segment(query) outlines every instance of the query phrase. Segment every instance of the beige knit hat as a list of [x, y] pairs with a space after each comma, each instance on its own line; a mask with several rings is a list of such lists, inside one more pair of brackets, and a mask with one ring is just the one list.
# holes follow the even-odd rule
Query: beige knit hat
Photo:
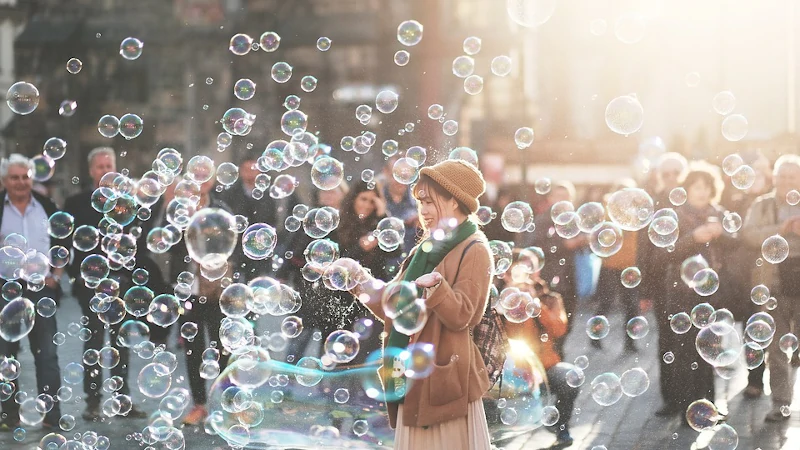
[[462, 160], [446, 160], [437, 164], [421, 169], [420, 176], [427, 175], [467, 207], [471, 213], [475, 213], [479, 207], [478, 199], [485, 191], [485, 182], [483, 177], [479, 170], [472, 165]]

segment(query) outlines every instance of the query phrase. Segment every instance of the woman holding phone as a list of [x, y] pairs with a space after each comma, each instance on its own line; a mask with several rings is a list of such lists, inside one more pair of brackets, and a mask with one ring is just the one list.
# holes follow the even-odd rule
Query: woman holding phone
[[[723, 184], [718, 168], [703, 162], [694, 162], [682, 177], [679, 187], [686, 191], [686, 202], [675, 208], [678, 219], [679, 237], [674, 246], [674, 251], [668, 255], [669, 263], [665, 297], [668, 301], [661, 305], [657, 305], [656, 312], [664, 323], [669, 323], [669, 317], [682, 312], [690, 314], [695, 306], [701, 303], [708, 302], [718, 309], [726, 307], [725, 301], [730, 301], [725, 284], [734, 281], [726, 279], [712, 296], [700, 296], [681, 276], [683, 262], [690, 258], [699, 256], [719, 274], [723, 268], [723, 264], [732, 264], [725, 256], [735, 248], [736, 242], [733, 236], [724, 229], [722, 223], [724, 212], [718, 203]], [[689, 404], [702, 398], [714, 401], [714, 372], [712, 366], [698, 356], [695, 341], [699, 329], [692, 327], [687, 331], [676, 332], [672, 329], [661, 329], [659, 335], [659, 356], [671, 351], [672, 357], [663, 358], [661, 365], [661, 389], [664, 405], [656, 414], [662, 416], [684, 414]]]
[[[481, 174], [475, 167], [463, 161], [448, 160], [421, 170], [419, 180], [413, 189], [424, 234], [422, 242], [414, 248], [393, 281], [414, 282], [417, 288], [416, 297], [424, 302], [428, 320], [419, 331], [410, 336], [396, 329], [383, 308], [383, 295], [387, 285], [370, 277], [353, 290], [353, 294], [383, 322], [388, 336], [384, 341], [384, 361], [379, 373], [383, 386], [391, 425], [395, 430], [395, 449], [490, 449], [490, 443], [486, 419], [481, 398], [490, 385], [483, 359], [471, 336], [471, 328], [479, 323], [487, 305], [493, 272], [493, 260], [486, 238], [471, 217], [478, 209], [478, 199], [485, 189], [485, 183]], [[411, 344], [431, 344], [433, 359], [430, 374], [424, 377], [411, 377], [406, 362], [398, 357]]]

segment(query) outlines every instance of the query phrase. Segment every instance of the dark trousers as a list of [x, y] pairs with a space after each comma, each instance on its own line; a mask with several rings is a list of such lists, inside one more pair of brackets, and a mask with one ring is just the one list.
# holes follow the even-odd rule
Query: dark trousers
[[[110, 370], [111, 376], [118, 376], [123, 380], [123, 384], [119, 391], [121, 394], [130, 395], [130, 384], [128, 378], [128, 370], [130, 353], [128, 348], [118, 344], [117, 338], [120, 327], [124, 321], [110, 326], [108, 339], [106, 339], [106, 324], [99, 319], [98, 314], [90, 309], [89, 303], [94, 294], [90, 289], [80, 286], [73, 291], [81, 306], [82, 314], [88, 318], [87, 328], [92, 332], [90, 338], [84, 342], [84, 352], [90, 349], [100, 351], [103, 347], [110, 345], [118, 350], [120, 359], [118, 364]], [[95, 406], [100, 404], [102, 395], [103, 369], [97, 364], [90, 366], [84, 364], [84, 391], [86, 395], [85, 401], [89, 405]]]
[[[686, 333], [680, 335], [671, 330], [669, 318], [671, 314], [676, 314], [682, 311], [680, 304], [692, 304], [692, 302], [682, 301], [671, 295], [666, 295], [656, 300], [656, 315], [659, 335], [658, 339], [659, 349], [658, 354], [660, 366], [660, 389], [664, 405], [685, 411], [691, 402], [703, 398], [715, 401], [714, 380], [714, 372], [712, 366], [698, 355], [695, 342], [699, 330], [694, 326]], [[672, 352], [675, 360], [668, 364], [664, 360], [663, 355], [668, 352]], [[697, 363], [697, 368], [692, 368], [693, 363]]]
[[574, 407], [574, 403], [580, 389], [571, 387], [567, 382], [566, 377], [567, 373], [575, 367], [570, 364], [561, 362], [546, 370], [546, 374], [548, 379], [550, 390], [550, 394], [555, 396], [556, 400], [555, 403], [549, 402], [559, 410], [559, 418], [557, 422], [553, 427], [559, 430], [563, 425], [565, 430], [568, 430], [571, 417]]
[[[636, 288], [627, 288], [621, 284], [621, 278], [622, 270], [612, 268], [602, 267], [599, 274], [596, 292], [593, 299], [596, 307], [596, 314], [607, 316], [615, 300], [618, 298], [625, 313], [625, 319], [626, 323], [631, 319], [639, 315], [638, 294]], [[627, 339], [631, 340], [631, 338], [626, 334]]]
[[[60, 368], [58, 360], [57, 347], [53, 340], [53, 336], [57, 331], [57, 324], [55, 315], [48, 318], [36, 314], [34, 325], [28, 336], [30, 346], [34, 359], [37, 387], [39, 393], [46, 393], [54, 397], [61, 386]], [[14, 391], [9, 399], [1, 403], [7, 421], [13, 424], [19, 421], [19, 406], [13, 399], [18, 386], [16, 380], [13, 384]], [[57, 291], [46, 286], [39, 292], [25, 291], [24, 296], [29, 299], [35, 304], [43, 297], [50, 297], [58, 301], [60, 296]], [[9, 342], [0, 338], [0, 355], [16, 358], [20, 348], [20, 342]], [[51, 425], [57, 425], [61, 416], [59, 403], [55, 402], [52, 409], [45, 416], [44, 421]], [[24, 377], [26, 368], [22, 367]]]
[[186, 342], [187, 357], [186, 358], [189, 383], [194, 405], [205, 405], [207, 401], [206, 380], [200, 377], [200, 368], [203, 361], [202, 354], [207, 347], [205, 333], [208, 332], [210, 340], [217, 343], [217, 348], [220, 352], [219, 366], [221, 371], [227, 366], [229, 355], [223, 353], [219, 332], [220, 324], [224, 316], [220, 309], [217, 301], [209, 301], [203, 304], [193, 298], [191, 311], [187, 309], [181, 323], [192, 322], [197, 323], [198, 332], [194, 339]]

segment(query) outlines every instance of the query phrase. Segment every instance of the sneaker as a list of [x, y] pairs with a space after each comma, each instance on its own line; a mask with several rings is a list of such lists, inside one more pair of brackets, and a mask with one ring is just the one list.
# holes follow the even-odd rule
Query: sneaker
[[766, 415], [765, 420], [767, 422], [781, 422], [786, 421], [791, 417], [791, 413], [788, 409], [789, 415], [784, 415], [780, 408], [774, 408]]
[[755, 399], [760, 398], [764, 390], [758, 386], [748, 385], [745, 389], [743, 393], [744, 397], [748, 399]]
[[87, 421], [94, 421], [100, 418], [101, 414], [100, 405], [98, 404], [87, 404], [86, 408], [82, 414], [82, 418]]
[[134, 405], [127, 414], [122, 417], [125, 417], [135, 419], [143, 419], [148, 417], [147, 413], [139, 409]]
[[548, 448], [552, 450], [563, 449], [572, 446], [574, 440], [571, 436], [568, 430], [560, 430], [557, 435], [557, 440]]
[[638, 349], [634, 342], [631, 340], [626, 340], [624, 349], [625, 353], [637, 353]]
[[202, 405], [195, 405], [186, 416], [183, 421], [183, 424], [189, 426], [200, 426], [208, 415], [207, 409]]
[[600, 341], [592, 339], [591, 341], [590, 339], [590, 343], [593, 348], [598, 350], [602, 350], [602, 345]]

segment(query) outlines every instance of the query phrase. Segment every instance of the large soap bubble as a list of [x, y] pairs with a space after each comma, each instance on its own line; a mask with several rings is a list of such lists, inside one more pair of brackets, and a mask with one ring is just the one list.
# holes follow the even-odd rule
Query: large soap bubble
[[650, 222], [654, 213], [654, 204], [653, 200], [645, 190], [637, 188], [626, 188], [615, 192], [609, 198], [607, 204], [608, 214], [611, 220], [624, 230], [631, 231], [635, 231], [646, 227]]
[[225, 265], [236, 247], [235, 219], [231, 214], [221, 208], [205, 208], [194, 214], [185, 232], [185, 239], [188, 252], [190, 257], [202, 266], [217, 268]]
[[35, 306], [28, 298], [20, 297], [6, 304], [0, 312], [0, 337], [9, 342], [17, 342], [29, 334], [33, 327], [36, 317]]

